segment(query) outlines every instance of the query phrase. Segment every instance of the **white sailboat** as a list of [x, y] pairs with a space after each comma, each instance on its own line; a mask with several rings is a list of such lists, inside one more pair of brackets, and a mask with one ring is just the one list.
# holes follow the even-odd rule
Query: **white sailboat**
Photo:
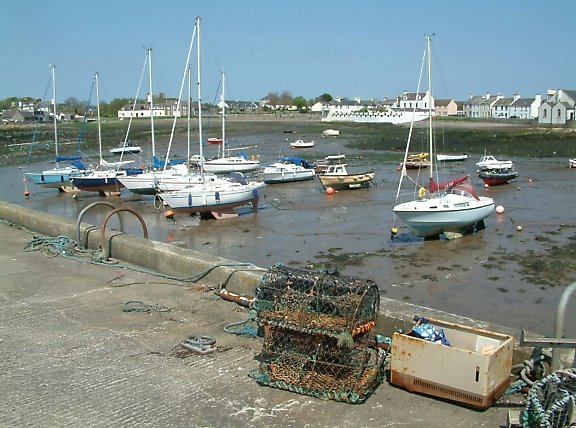
[[[178, 178], [187, 177], [189, 174], [188, 166], [184, 163], [169, 166], [165, 163], [162, 169], [158, 169], [153, 166], [151, 170], [140, 174], [118, 177], [118, 179], [126, 189], [133, 193], [143, 195], [155, 195], [158, 191], [158, 184], [167, 178]], [[152, 50], [148, 47], [145, 65], [148, 64], [148, 70], [150, 105], [151, 144], [153, 164], [156, 158], [154, 119], [154, 115], [152, 75]], [[176, 120], [177, 116], [173, 119]]]
[[[51, 75], [53, 118], [55, 155], [55, 167], [38, 173], [29, 172], [25, 173], [25, 179], [41, 187], [58, 189], [59, 191], [64, 192], [71, 189], [72, 185], [70, 180], [71, 176], [78, 175], [84, 172], [85, 168], [81, 161], [79, 156], [63, 158], [59, 155], [58, 142], [56, 88], [55, 65], [51, 65]], [[63, 166], [59, 165], [62, 160], [67, 160], [73, 163]]]
[[[114, 193], [119, 193], [123, 185], [118, 181], [118, 177], [125, 176], [131, 171], [119, 168], [131, 164], [133, 161], [108, 162], [103, 159], [102, 153], [101, 123], [100, 119], [99, 86], [98, 73], [95, 73], [95, 77], [97, 109], [97, 125], [98, 133], [99, 155], [100, 158], [97, 169], [88, 173], [71, 177], [71, 183], [79, 190], [83, 191], [98, 192], [103, 195]], [[141, 172], [141, 170], [130, 170], [137, 171]]]
[[[225, 116], [226, 112], [225, 93], [225, 74], [222, 72], [222, 92], [221, 96], [222, 112], [222, 129], [221, 156], [215, 159], [203, 161], [203, 165], [204, 171], [220, 174], [235, 172], [247, 172], [256, 171], [260, 166], [259, 160], [253, 159], [249, 159], [243, 156], [231, 156], [230, 153], [233, 149], [229, 148], [226, 140], [225, 129]], [[243, 150], [241, 148], [234, 150]]]
[[265, 186], [265, 183], [257, 182], [248, 182], [238, 173], [236, 178], [224, 179], [206, 176], [203, 167], [203, 140], [202, 125], [200, 55], [200, 18], [196, 17], [195, 32], [197, 32], [197, 76], [199, 135], [200, 159], [200, 175], [201, 179], [199, 183], [193, 183], [179, 190], [160, 192], [158, 195], [163, 202], [176, 212], [198, 213], [215, 218], [220, 218], [237, 215], [234, 208], [250, 204], [257, 210], [259, 198], [259, 189]]
[[[434, 175], [437, 171], [434, 154], [434, 139], [432, 115], [432, 105], [429, 105], [429, 136], [430, 172], [428, 189], [415, 182], [409, 201], [401, 202], [401, 191], [403, 180], [409, 178], [405, 164], [402, 169], [396, 199], [396, 203], [393, 209], [394, 215], [403, 222], [414, 235], [426, 238], [437, 237], [441, 234], [451, 237], [476, 229], [484, 228], [484, 219], [491, 215], [494, 210], [494, 202], [492, 198], [479, 196], [472, 185], [465, 182], [469, 176], [462, 177], [442, 183], [436, 182]], [[432, 93], [431, 60], [431, 37], [427, 36], [426, 50], [424, 56], [427, 60], [428, 66], [428, 82], [430, 94]], [[413, 127], [412, 121], [405, 154], [405, 161], [408, 154]]]

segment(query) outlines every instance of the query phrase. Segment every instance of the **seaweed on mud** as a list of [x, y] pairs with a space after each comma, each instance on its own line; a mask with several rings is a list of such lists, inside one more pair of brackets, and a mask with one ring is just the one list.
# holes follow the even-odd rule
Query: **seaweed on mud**
[[510, 254], [509, 258], [517, 262], [520, 267], [519, 273], [523, 275], [528, 283], [550, 286], [565, 286], [570, 284], [576, 280], [576, 237], [571, 237], [566, 245], [562, 246], [556, 245], [552, 245], [543, 252], [537, 253], [533, 250], [528, 251], [527, 254]]

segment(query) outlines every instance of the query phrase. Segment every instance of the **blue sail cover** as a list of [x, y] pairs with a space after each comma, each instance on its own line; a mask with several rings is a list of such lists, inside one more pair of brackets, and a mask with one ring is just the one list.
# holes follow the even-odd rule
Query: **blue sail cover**
[[162, 169], [166, 166], [166, 167], [170, 167], [178, 164], [182, 164], [186, 162], [186, 160], [184, 159], [173, 160], [168, 162], [167, 165], [165, 160], [162, 160], [155, 156], [154, 156], [152, 160], [152, 165], [154, 169]]
[[287, 162], [286, 161], [303, 167], [309, 169], [313, 167], [304, 159], [295, 156], [291, 156], [289, 157], [284, 157], [280, 160], [283, 162]]

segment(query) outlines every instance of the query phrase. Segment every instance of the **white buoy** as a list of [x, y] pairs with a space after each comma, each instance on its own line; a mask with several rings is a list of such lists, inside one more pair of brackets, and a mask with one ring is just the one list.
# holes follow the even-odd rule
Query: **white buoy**
[[517, 231], [522, 231], [522, 227], [523, 226], [519, 225], [516, 227]]
[[500, 214], [504, 213], [505, 209], [504, 208], [502, 205], [498, 205], [495, 210], [496, 212], [496, 213]]

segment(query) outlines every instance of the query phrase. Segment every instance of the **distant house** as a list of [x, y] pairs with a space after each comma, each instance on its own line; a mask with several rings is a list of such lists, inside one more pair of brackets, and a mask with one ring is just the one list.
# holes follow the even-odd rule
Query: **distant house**
[[253, 101], [247, 101], [231, 100], [226, 102], [226, 107], [231, 113], [235, 113], [252, 112], [258, 110], [258, 104]]
[[434, 99], [430, 96], [428, 91], [416, 93], [414, 92], [404, 92], [401, 96], [397, 97], [397, 99], [393, 107], [403, 110], [412, 110], [416, 107], [416, 110], [428, 110], [431, 104], [433, 111], [435, 106]]
[[311, 106], [310, 107], [310, 111], [313, 112], [321, 113], [323, 110], [328, 108], [328, 104], [320, 101], [318, 101]]
[[493, 96], [489, 93], [482, 96], [473, 96], [471, 95], [469, 99], [463, 102], [463, 113], [465, 117], [472, 118], [492, 118], [492, 108], [497, 101], [504, 97], [500, 95]]
[[11, 109], [3, 112], [2, 117], [3, 122], [18, 122], [22, 123], [27, 122], [35, 122], [36, 118], [33, 111], [26, 110], [24, 111], [17, 109]]
[[575, 121], [576, 94], [576, 90], [567, 90], [563, 89], [555, 90], [551, 89], [547, 91], [547, 97], [538, 110], [538, 122], [541, 124], [556, 124], [563, 125], [567, 123]]
[[541, 96], [537, 94], [534, 98], [521, 98], [519, 94], [515, 94], [514, 98], [514, 102], [510, 105], [509, 110], [509, 118], [516, 119], [536, 119], [538, 116], [538, 111], [542, 101]]
[[516, 98], [503, 97], [495, 101], [491, 106], [491, 112], [490, 117], [495, 118], [510, 118], [510, 108]]
[[438, 116], [453, 116], [457, 115], [458, 110], [458, 106], [456, 102], [452, 99], [434, 99], [435, 115]]

